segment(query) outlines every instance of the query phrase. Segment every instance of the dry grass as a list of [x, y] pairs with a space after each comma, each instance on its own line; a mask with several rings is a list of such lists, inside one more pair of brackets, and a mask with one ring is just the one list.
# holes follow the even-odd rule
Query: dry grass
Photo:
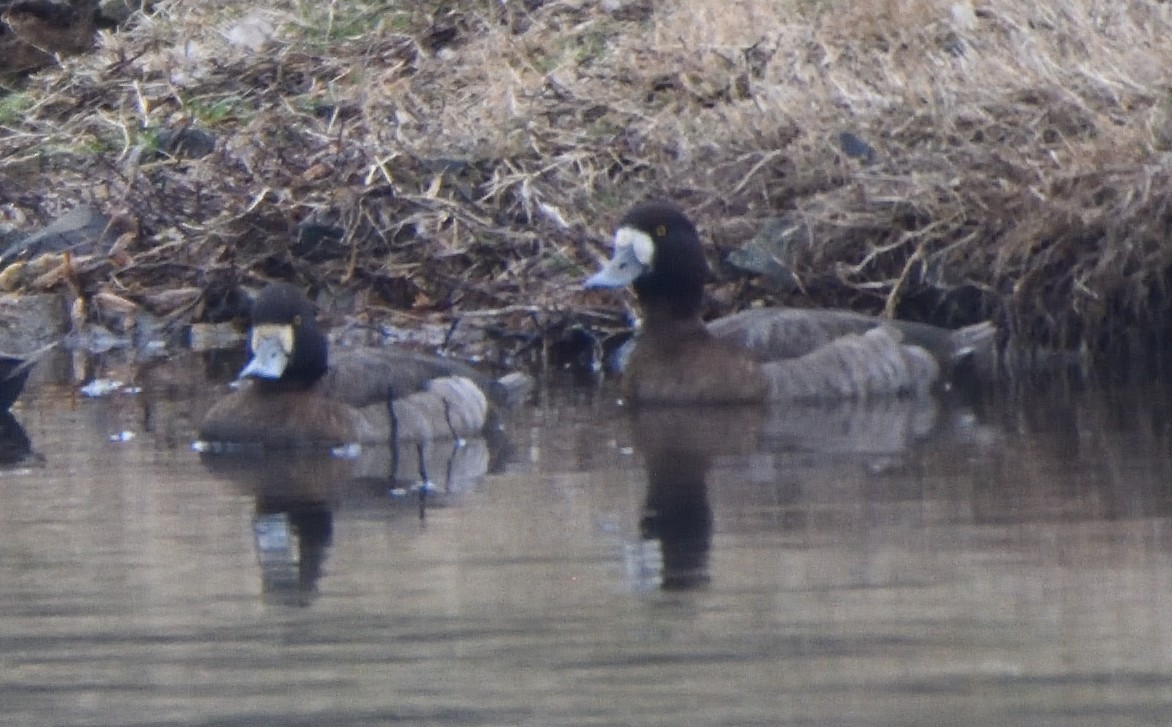
[[[310, 3], [274, 0], [265, 3], [165, 2], [100, 43], [98, 51], [31, 79], [19, 96], [0, 103], [0, 211], [17, 220], [46, 220], [84, 200], [139, 220], [141, 233], [124, 261], [81, 285], [137, 299], [162, 286], [196, 285], [205, 291], [204, 316], [237, 284], [290, 276], [319, 289], [360, 291], [353, 303], [377, 315], [465, 319], [540, 336], [556, 336], [579, 322], [616, 321], [614, 299], [575, 293], [575, 282], [605, 254], [605, 234], [630, 201], [661, 195], [684, 203], [716, 245], [713, 260], [750, 238], [767, 218], [786, 212], [803, 222], [804, 239], [787, 258], [801, 293], [778, 293], [728, 274], [714, 297], [713, 313], [757, 301], [854, 307], [954, 325], [992, 315], [1017, 345], [1074, 348], [1093, 354], [1142, 349], [1172, 332], [1168, 295], [1172, 127], [1172, 4], [1137, 0], [991, 0], [967, 4], [925, 0], [741, 0], [501, 3], [487, 0]], [[197, 160], [151, 155], [158, 130], [190, 125], [213, 132], [217, 151]], [[308, 220], [338, 226], [345, 235], [308, 250], [295, 244], [298, 225]], [[864, 138], [877, 152], [871, 165], [847, 158], [837, 144], [841, 130]]]

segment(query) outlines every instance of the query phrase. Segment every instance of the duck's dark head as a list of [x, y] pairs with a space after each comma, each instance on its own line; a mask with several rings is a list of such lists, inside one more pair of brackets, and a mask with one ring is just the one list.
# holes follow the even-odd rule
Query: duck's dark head
[[328, 351], [325, 336], [316, 326], [314, 307], [297, 286], [286, 283], [273, 283], [264, 288], [255, 301], [252, 313], [249, 346], [251, 358], [239, 377], [307, 385], [313, 383], [326, 373], [328, 366]]
[[619, 223], [613, 239], [614, 251], [612, 258], [602, 269], [584, 282], [586, 288], [611, 288], [632, 285], [641, 304], [649, 312], [665, 310], [674, 317], [689, 317], [698, 315], [702, 301], [703, 287], [710, 273], [696, 229], [681, 209], [668, 202], [648, 202], [630, 209]]

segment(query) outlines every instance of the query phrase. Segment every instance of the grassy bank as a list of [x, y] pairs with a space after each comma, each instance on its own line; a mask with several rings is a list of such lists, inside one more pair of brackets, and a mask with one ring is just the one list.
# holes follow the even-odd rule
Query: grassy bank
[[[0, 213], [19, 225], [46, 221], [84, 200], [137, 222], [137, 233], [114, 260], [73, 281], [84, 296], [104, 290], [135, 301], [163, 286], [198, 286], [205, 294], [193, 316], [225, 316], [234, 285], [291, 276], [377, 318], [442, 321], [457, 315], [487, 327], [558, 337], [577, 324], [620, 326], [621, 301], [577, 292], [575, 282], [605, 254], [606, 234], [628, 203], [651, 196], [675, 198], [699, 221], [717, 264], [781, 214], [790, 233], [764, 248], [781, 273], [770, 280], [721, 265], [711, 313], [762, 303], [842, 306], [953, 325], [993, 316], [1015, 346], [1067, 348], [1098, 354], [1145, 350], [1172, 333], [1169, 296], [1172, 174], [1172, 4], [1135, 0], [948, 3], [929, 0], [678, 2], [299, 2], [163, 2], [100, 41], [97, 50], [32, 77], [23, 89], [0, 99]], [[174, 130], [191, 127], [212, 133], [216, 150], [200, 158], [152, 154]]]

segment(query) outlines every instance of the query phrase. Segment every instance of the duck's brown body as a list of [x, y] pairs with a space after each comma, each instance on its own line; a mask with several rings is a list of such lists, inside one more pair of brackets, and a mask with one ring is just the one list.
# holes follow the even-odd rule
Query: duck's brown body
[[429, 379], [420, 383], [418, 390], [404, 396], [362, 400], [339, 397], [339, 390], [324, 381], [308, 388], [276, 390], [252, 383], [218, 401], [206, 415], [198, 436], [204, 441], [245, 443], [276, 447], [335, 446], [348, 443], [383, 444], [394, 441], [415, 441], [474, 436], [482, 431], [489, 419], [489, 404], [483, 391], [470, 379], [456, 376]]
[[759, 361], [747, 351], [733, 344], [714, 338], [699, 320], [666, 320], [660, 325], [647, 326], [641, 334], [627, 364], [622, 383], [623, 396], [634, 402], [685, 403], [705, 404], [720, 403], [759, 402], [768, 397], [769, 385]]

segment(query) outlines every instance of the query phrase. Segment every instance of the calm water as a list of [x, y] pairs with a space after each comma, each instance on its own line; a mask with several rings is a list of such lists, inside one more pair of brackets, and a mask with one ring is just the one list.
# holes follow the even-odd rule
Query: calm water
[[[33, 449], [23, 460], [10, 422], [0, 480], [0, 723], [18, 725], [864, 725], [1166, 725], [1172, 722], [1172, 474], [1171, 391], [1157, 387], [997, 398], [976, 407], [944, 402], [786, 410], [765, 415], [726, 410], [653, 412], [631, 418], [615, 405], [613, 391], [560, 382], [507, 422], [507, 441], [471, 441], [457, 451], [440, 447], [421, 453], [435, 490], [424, 502], [409, 489], [420, 477], [419, 451], [369, 452], [359, 459], [288, 457], [262, 462], [199, 455], [190, 448], [194, 424], [208, 403], [195, 360], [153, 370], [110, 364], [90, 373], [134, 382], [142, 391], [87, 400], [70, 384], [35, 384], [14, 412]], [[46, 377], [68, 379], [65, 363]]]

